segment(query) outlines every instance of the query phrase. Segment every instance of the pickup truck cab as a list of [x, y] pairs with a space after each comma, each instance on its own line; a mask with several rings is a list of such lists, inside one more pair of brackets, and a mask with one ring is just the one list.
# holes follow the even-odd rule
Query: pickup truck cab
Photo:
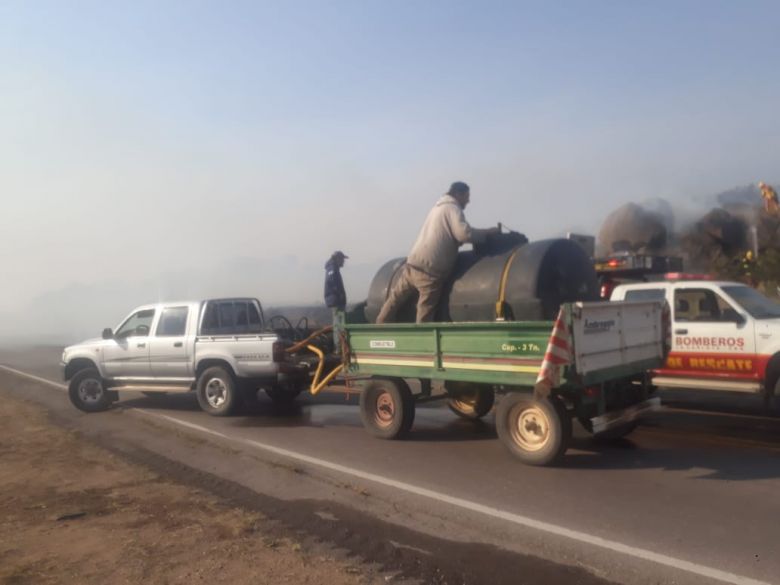
[[741, 392], [763, 394], [768, 405], [775, 394], [780, 395], [780, 305], [754, 289], [741, 283], [709, 280], [667, 280], [661, 281], [617, 285], [611, 295], [611, 301], [666, 300], [672, 311], [672, 348], [664, 367], [652, 372], [653, 382], [656, 386]]
[[159, 303], [137, 307], [114, 329], [104, 329], [102, 337], [65, 348], [62, 357], [65, 381], [69, 381], [69, 397], [77, 408], [89, 412], [105, 410], [117, 399], [119, 391], [168, 392], [196, 391], [200, 407], [212, 415], [228, 415], [235, 411], [244, 399], [252, 397], [263, 386], [274, 401], [289, 401], [299, 392], [308, 375], [308, 364], [292, 362], [284, 349], [291, 344], [266, 328], [261, 304], [253, 298], [231, 298], [199, 301]]

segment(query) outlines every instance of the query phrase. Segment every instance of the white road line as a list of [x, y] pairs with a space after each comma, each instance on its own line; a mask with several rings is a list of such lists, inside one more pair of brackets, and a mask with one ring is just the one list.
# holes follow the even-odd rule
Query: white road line
[[45, 378], [39, 377], [4, 365], [0, 365], [0, 369], [13, 373], [20, 376], [40, 382], [60, 390], [67, 390], [67, 385], [49, 380]]
[[[549, 523], [468, 500], [448, 495], [383, 476], [353, 468], [322, 459], [257, 441], [230, 436], [214, 430], [167, 415], [136, 408], [135, 410], [146, 415], [223, 439], [250, 446], [271, 453], [332, 471], [369, 481], [405, 492], [522, 526], [590, 545], [631, 557], [644, 560], [722, 582], [737, 585], [770, 585], [769, 583], [680, 559], [645, 549], [631, 546], [584, 532]], [[64, 385], [1, 365], [1, 369], [62, 389]]]

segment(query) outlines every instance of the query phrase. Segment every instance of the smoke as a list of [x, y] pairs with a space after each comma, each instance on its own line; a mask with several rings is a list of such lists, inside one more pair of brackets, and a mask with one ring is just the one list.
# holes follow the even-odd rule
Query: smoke
[[598, 252], [604, 254], [626, 250], [645, 253], [683, 256], [687, 270], [709, 270], [715, 263], [745, 252], [754, 246], [752, 231], [756, 230], [758, 249], [777, 248], [780, 244], [780, 218], [765, 212], [758, 185], [750, 184], [705, 197], [692, 198], [672, 203], [663, 199], [655, 199], [639, 203], [627, 203], [609, 214], [603, 223], [598, 235]]
[[[117, 279], [86, 283], [76, 282], [31, 298], [14, 312], [0, 313], [0, 346], [39, 343], [65, 344], [99, 336], [103, 328], [116, 326], [135, 307], [148, 303], [206, 299], [219, 297], [250, 296], [258, 298], [264, 306], [270, 307], [267, 313], [284, 312], [295, 323], [302, 315], [320, 323], [329, 315], [328, 311], [314, 311], [283, 310], [295, 305], [324, 308], [323, 293], [324, 265], [328, 252], [320, 263], [306, 262], [289, 255], [267, 258], [237, 257], [224, 262], [161, 273], [151, 278]], [[376, 269], [376, 263], [348, 261], [342, 272], [350, 304], [364, 300], [370, 280]]]

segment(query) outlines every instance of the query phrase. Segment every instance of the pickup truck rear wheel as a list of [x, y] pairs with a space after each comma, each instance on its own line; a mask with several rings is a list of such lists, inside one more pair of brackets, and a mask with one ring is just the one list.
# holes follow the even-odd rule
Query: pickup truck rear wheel
[[487, 415], [494, 406], [495, 398], [495, 394], [492, 388], [488, 387], [482, 387], [476, 384], [463, 387], [447, 388], [451, 396], [448, 401], [448, 406], [452, 412], [465, 419], [470, 420], [477, 420]]
[[234, 413], [239, 406], [241, 401], [236, 382], [231, 373], [225, 367], [215, 366], [207, 369], [198, 377], [196, 394], [200, 407], [209, 414], [215, 416], [228, 416]]
[[562, 402], [556, 398], [535, 399], [533, 396], [521, 393], [509, 393], [498, 403], [496, 415], [496, 428], [500, 439], [507, 449], [516, 457], [527, 464], [541, 466], [555, 464], [561, 460], [571, 439], [572, 427], [571, 418]]
[[412, 426], [415, 414], [415, 405], [414, 398], [409, 387], [403, 379], [374, 379], [366, 385], [360, 396], [360, 408], [361, 418], [367, 431], [378, 438], [389, 439], [401, 439], [408, 433]]
[[110, 407], [114, 399], [111, 391], [107, 390], [103, 381], [97, 369], [89, 368], [77, 372], [70, 381], [68, 394], [71, 402], [77, 408], [88, 413], [104, 411]]

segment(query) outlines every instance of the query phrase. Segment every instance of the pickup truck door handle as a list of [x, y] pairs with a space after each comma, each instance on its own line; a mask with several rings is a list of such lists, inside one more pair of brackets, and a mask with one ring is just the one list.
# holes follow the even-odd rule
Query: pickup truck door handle
[[183, 346], [183, 342], [175, 342], [173, 345], [173, 346], [178, 348]]
[[142, 348], [146, 347], [146, 343], [138, 343], [137, 346], [138, 348]]
[[676, 329], [675, 332], [675, 334], [684, 335], [688, 333], [688, 330], [686, 329]]

